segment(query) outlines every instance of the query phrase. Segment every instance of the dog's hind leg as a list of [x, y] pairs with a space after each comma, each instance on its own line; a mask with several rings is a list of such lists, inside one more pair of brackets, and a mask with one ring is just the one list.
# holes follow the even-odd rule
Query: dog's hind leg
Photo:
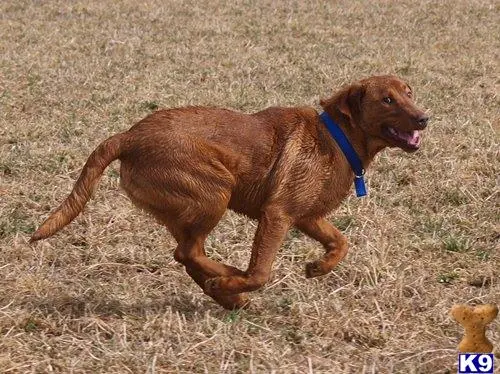
[[310, 278], [324, 275], [331, 271], [345, 256], [348, 250], [347, 240], [342, 233], [324, 218], [320, 218], [320, 219], [308, 221], [302, 221], [296, 224], [296, 227], [306, 235], [318, 241], [322, 244], [326, 251], [323, 257], [320, 259], [306, 264], [306, 277]]
[[[204, 246], [206, 238], [222, 217], [229, 201], [230, 191], [218, 194], [214, 192], [211, 196], [212, 200], [208, 206], [201, 205], [194, 201], [184, 200], [184, 213], [176, 215], [163, 212], [156, 212], [155, 216], [164, 224], [174, 237], [178, 244], [174, 252], [174, 259], [185, 266], [186, 271], [191, 278], [203, 289], [205, 293], [226, 309], [242, 308], [248, 304], [248, 298], [246, 294], [232, 295], [221, 295], [215, 292], [208, 292], [204, 287], [206, 281], [213, 277], [243, 275], [244, 272], [236, 268], [213, 260], [207, 257]], [[216, 198], [222, 196], [226, 198]]]
[[274, 208], [268, 208], [262, 213], [255, 236], [252, 251], [251, 259], [247, 270], [243, 275], [221, 276], [210, 279], [205, 283], [205, 290], [210, 293], [224, 294], [226, 295], [237, 294], [242, 292], [253, 291], [261, 287], [268, 281], [276, 254], [290, 226], [291, 221], [289, 217], [278, 209]]
[[191, 278], [202, 288], [207, 295], [211, 297], [219, 304], [227, 309], [232, 309], [241, 308], [245, 306], [249, 303], [247, 295], [242, 293], [234, 295], [222, 295], [215, 293], [207, 292], [204, 287], [205, 283], [208, 279], [220, 276], [226, 276], [243, 275], [244, 272], [234, 267], [213, 261], [207, 257], [204, 248], [204, 242], [207, 235], [198, 235], [200, 236], [181, 239], [174, 253], [174, 258], [185, 266], [186, 271]]
[[[122, 186], [135, 204], [149, 212], [162, 224], [166, 227], [174, 237], [178, 245], [174, 253], [174, 259], [184, 265], [188, 274], [203, 290], [206, 280], [214, 277], [240, 275], [244, 274], [242, 270], [213, 261], [207, 257], [204, 248], [205, 239], [222, 217], [227, 207], [234, 183], [233, 177], [225, 167], [215, 159], [209, 158], [210, 162], [203, 163], [200, 159], [197, 168], [188, 173], [178, 169], [172, 169], [159, 174], [155, 169], [137, 168], [122, 164]], [[240, 308], [247, 304], [247, 298], [245, 294], [238, 295], [224, 296], [204, 291], [223, 307], [229, 309]]]
[[234, 267], [217, 262], [207, 257], [204, 248], [204, 243], [208, 235], [216, 225], [223, 215], [227, 204], [223, 201], [218, 204], [212, 205], [212, 209], [204, 210], [192, 202], [185, 211], [189, 212], [189, 218], [184, 215], [167, 214], [163, 209], [163, 211], [139, 202], [135, 198], [134, 202], [138, 205], [143, 207], [153, 214], [159, 222], [163, 224], [173, 236], [177, 242], [177, 246], [174, 252], [174, 259], [178, 262], [185, 266], [186, 271], [191, 278], [203, 289], [205, 293], [226, 309], [233, 309], [245, 307], [249, 302], [246, 294], [230, 295], [230, 296], [207, 292], [204, 287], [205, 282], [209, 279], [215, 277], [224, 276], [243, 275], [244, 272]]

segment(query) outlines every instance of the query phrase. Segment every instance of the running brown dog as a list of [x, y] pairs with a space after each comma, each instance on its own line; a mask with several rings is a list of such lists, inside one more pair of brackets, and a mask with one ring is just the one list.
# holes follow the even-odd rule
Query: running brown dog
[[[72, 221], [84, 208], [105, 168], [115, 159], [121, 160], [121, 185], [133, 202], [150, 213], [166, 226], [177, 242], [174, 258], [185, 266], [187, 272], [206, 294], [228, 309], [243, 307], [249, 301], [245, 292], [257, 290], [268, 281], [276, 254], [288, 230], [293, 226], [323, 245], [326, 252], [322, 258], [306, 265], [306, 277], [315, 277], [329, 273], [347, 254], [347, 239], [324, 217], [342, 202], [352, 189], [354, 174], [343, 153], [313, 107], [271, 108], [252, 114], [245, 114], [218, 108], [188, 107], [156, 111], [133, 126], [130, 130], [113, 136], [101, 143], [89, 157], [70, 195], [32, 236], [31, 241], [47, 238]], [[418, 150], [421, 139], [421, 130], [426, 127], [428, 116], [414, 104], [411, 88], [399, 78], [392, 76], [375, 76], [344, 87], [332, 97], [319, 103], [345, 133], [366, 169], [377, 153], [386, 147], [398, 147], [408, 152]], [[204, 241], [228, 208], [258, 221], [250, 262], [246, 271], [214, 261], [205, 255]]]

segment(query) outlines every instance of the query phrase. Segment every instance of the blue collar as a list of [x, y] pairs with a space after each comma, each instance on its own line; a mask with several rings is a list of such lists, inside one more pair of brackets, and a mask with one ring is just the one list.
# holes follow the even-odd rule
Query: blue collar
[[357, 198], [367, 195], [364, 177], [364, 171], [362, 163], [358, 155], [339, 125], [335, 123], [327, 113], [325, 112], [320, 114], [320, 118], [326, 126], [329, 132], [339, 146], [350, 165], [355, 175], [354, 181]]

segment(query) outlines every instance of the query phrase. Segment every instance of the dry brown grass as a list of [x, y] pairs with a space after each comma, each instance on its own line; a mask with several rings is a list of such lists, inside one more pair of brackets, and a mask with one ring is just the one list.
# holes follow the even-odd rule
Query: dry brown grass
[[[454, 373], [461, 329], [447, 314], [453, 303], [500, 303], [499, 258], [499, 95], [500, 7], [495, 0], [302, 2], [298, 1], [93, 1], [3, 1], [0, 9], [0, 372], [149, 373]], [[242, 312], [225, 312], [204, 295], [172, 259], [173, 240], [166, 231], [132, 206], [118, 189], [116, 164], [108, 170], [95, 197], [81, 217], [55, 237], [34, 246], [26, 244], [31, 231], [70, 190], [87, 155], [102, 139], [133, 124], [155, 108], [190, 104], [213, 105], [253, 111], [272, 105], [313, 105], [339, 85], [377, 73], [396, 73], [412, 83], [421, 105], [433, 112], [422, 150], [411, 156], [398, 151], [384, 151], [369, 172], [370, 197], [363, 199], [349, 198], [331, 218], [350, 237], [350, 255], [331, 275], [306, 281], [303, 264], [322, 253], [317, 244], [293, 231], [281, 250], [270, 284], [254, 294], [252, 308]], [[206, 243], [211, 255], [244, 268], [256, 224], [229, 212]], [[500, 350], [500, 319], [491, 325], [489, 337]]]

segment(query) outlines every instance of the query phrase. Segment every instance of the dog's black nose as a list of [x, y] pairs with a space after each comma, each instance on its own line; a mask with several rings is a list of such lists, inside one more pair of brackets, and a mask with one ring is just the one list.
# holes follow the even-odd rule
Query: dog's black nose
[[426, 128], [427, 124], [429, 120], [429, 116], [425, 114], [418, 116], [416, 120], [418, 124], [421, 128], [422, 129]]

